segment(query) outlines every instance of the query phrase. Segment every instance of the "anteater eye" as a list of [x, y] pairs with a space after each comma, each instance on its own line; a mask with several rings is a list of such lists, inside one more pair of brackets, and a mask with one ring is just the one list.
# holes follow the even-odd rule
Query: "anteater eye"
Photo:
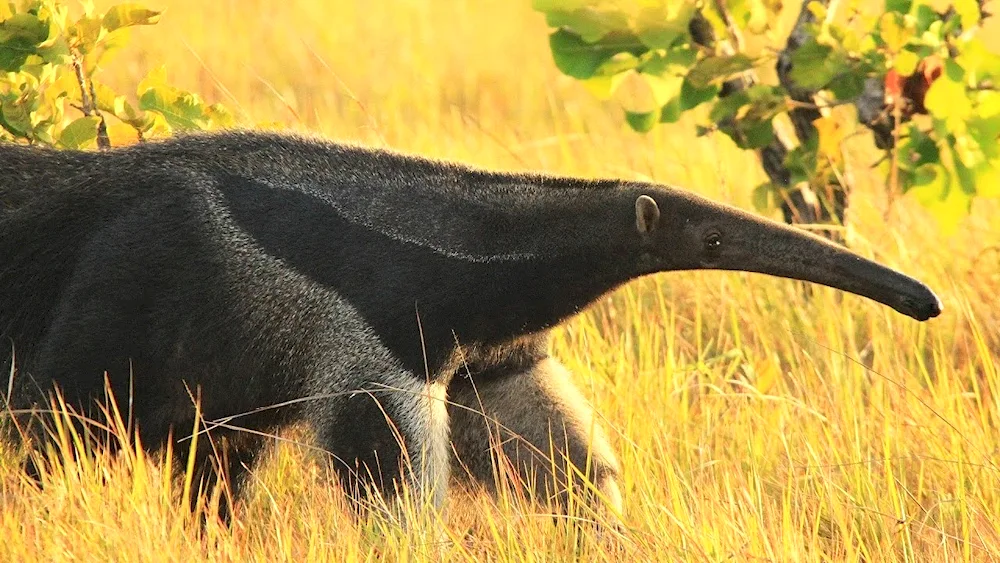
[[720, 234], [716, 232], [712, 232], [705, 236], [704, 243], [706, 252], [712, 255], [718, 254], [722, 244], [722, 238]]
[[722, 244], [721, 234], [714, 232], [707, 235], [705, 239], [705, 244], [707, 248], [712, 249], [718, 248]]

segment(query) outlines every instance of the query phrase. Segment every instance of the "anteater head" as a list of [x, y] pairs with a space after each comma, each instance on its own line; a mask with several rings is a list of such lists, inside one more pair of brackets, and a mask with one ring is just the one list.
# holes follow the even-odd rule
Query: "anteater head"
[[923, 321], [941, 314], [941, 301], [927, 286], [917, 280], [860, 256], [817, 235], [679, 190], [646, 187], [635, 200], [636, 229], [644, 261], [655, 271], [710, 269], [755, 272], [817, 283], [873, 299], [917, 320]]

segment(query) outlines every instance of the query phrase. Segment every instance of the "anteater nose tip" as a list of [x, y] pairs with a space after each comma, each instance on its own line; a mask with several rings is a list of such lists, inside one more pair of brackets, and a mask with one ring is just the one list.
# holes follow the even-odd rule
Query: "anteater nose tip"
[[937, 317], [942, 313], [943, 309], [943, 305], [939, 298], [935, 294], [934, 297], [933, 302], [929, 310], [929, 314], [928, 318]]
[[907, 309], [909, 309], [908, 314], [919, 321], [925, 321], [940, 315], [943, 310], [943, 306], [940, 300], [932, 291], [930, 295], [922, 299], [904, 299]]

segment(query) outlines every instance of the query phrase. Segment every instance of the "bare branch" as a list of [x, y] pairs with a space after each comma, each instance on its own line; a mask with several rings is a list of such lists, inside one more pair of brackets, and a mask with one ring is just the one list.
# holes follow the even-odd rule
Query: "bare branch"
[[97, 144], [99, 149], [104, 150], [110, 148], [110, 141], [104, 117], [97, 106], [97, 98], [93, 82], [88, 79], [84, 70], [81, 58], [78, 53], [73, 53], [72, 62], [81, 94], [81, 110], [85, 116], [97, 116], [100, 120], [97, 131]]

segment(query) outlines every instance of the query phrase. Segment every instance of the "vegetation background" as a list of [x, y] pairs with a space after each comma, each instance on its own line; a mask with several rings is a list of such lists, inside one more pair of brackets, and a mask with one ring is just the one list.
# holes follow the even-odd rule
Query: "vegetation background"
[[[860, 129], [848, 144], [857, 182], [846, 235], [852, 248], [924, 280], [941, 293], [944, 315], [923, 325], [863, 299], [820, 288], [807, 296], [797, 283], [751, 274], [705, 272], [665, 274], [634, 282], [557, 332], [554, 353], [567, 364], [608, 425], [624, 468], [624, 533], [598, 535], [509, 497], [496, 502], [478, 494], [455, 494], [443, 524], [450, 541], [438, 544], [433, 522], [407, 533], [351, 520], [338, 493], [298, 448], [285, 444], [260, 474], [254, 493], [231, 531], [209, 522], [204, 528], [177, 503], [178, 486], [158, 462], [137, 455], [67, 463], [52, 474], [44, 491], [35, 490], [19, 473], [20, 453], [0, 452], [0, 561], [225, 561], [482, 560], [897, 561], [988, 561], [1000, 558], [1000, 309], [1000, 216], [996, 200], [980, 200], [956, 234], [944, 235], [919, 205], [903, 198], [885, 223], [884, 178], [870, 169], [876, 154], [869, 133]], [[288, 128], [500, 169], [644, 179], [679, 185], [749, 209], [751, 190], [765, 179], [756, 160], [719, 134], [700, 138], [685, 120], [643, 136], [629, 130], [617, 109], [592, 98], [580, 84], [560, 74], [551, 61], [544, 18], [525, 0], [377, 0], [157, 0], [148, 7], [167, 10], [158, 26], [134, 30], [135, 40], [98, 78], [129, 93], [150, 69], [164, 63], [172, 83], [229, 106], [258, 126]], [[799, 4], [791, 2], [772, 34], [777, 45], [793, 24]]]

